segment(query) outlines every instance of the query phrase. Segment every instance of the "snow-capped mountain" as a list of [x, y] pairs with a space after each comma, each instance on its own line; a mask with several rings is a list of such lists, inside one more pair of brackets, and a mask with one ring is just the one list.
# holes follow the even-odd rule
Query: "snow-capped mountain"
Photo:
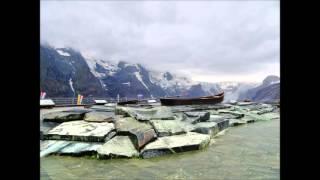
[[75, 96], [79, 93], [87, 96], [91, 95], [100, 96], [104, 96], [106, 93], [100, 84], [98, 79], [91, 73], [86, 61], [79, 52], [77, 52], [70, 48], [54, 48], [47, 45], [40, 45], [40, 84], [41, 90], [47, 92], [47, 96], [56, 97], [71, 97]]
[[280, 98], [280, 78], [277, 76], [271, 75], [269, 76], [268, 76], [263, 80], [262, 84], [254, 88], [250, 89], [243, 93], [239, 96], [239, 100], [248, 99], [261, 102], [279, 100]]
[[201, 85], [204, 91], [208, 92], [211, 95], [215, 95], [222, 92], [223, 91], [224, 91], [218, 83], [212, 83], [204, 82], [200, 82]]
[[123, 97], [123, 96], [127, 97], [134, 98], [139, 94], [141, 94], [145, 97], [153, 97], [176, 96], [187, 96], [185, 97], [201, 96], [211, 94], [209, 91], [204, 91], [199, 83], [193, 81], [188, 78], [167, 72], [160, 72], [147, 70], [145, 67], [140, 64], [129, 63], [124, 61], [120, 61], [117, 65], [108, 61], [100, 60], [86, 59], [92, 73], [99, 79], [102, 84], [112, 97], [116, 96], [118, 94]]
[[90, 69], [90, 70], [96, 77], [100, 77], [101, 78], [109, 75], [110, 77], [118, 71], [118, 67], [109, 61], [99, 59], [95, 59], [90, 57], [85, 57], [85, 59]]
[[227, 102], [231, 100], [238, 100], [238, 99], [242, 93], [246, 92], [249, 89], [256, 87], [258, 84], [258, 83], [240, 82], [235, 82], [227, 81], [225, 82], [221, 82], [217, 83], [220, 87], [225, 93], [224, 103], [225, 102]]
[[[145, 98], [154, 97], [177, 96], [193, 97], [210, 95], [214, 95], [224, 91], [225, 93], [225, 101], [247, 98], [253, 99], [253, 96], [268, 96], [268, 93], [263, 91], [259, 93], [257, 91], [266, 86], [279, 84], [279, 78], [273, 77], [266, 78], [261, 86], [257, 87], [257, 84], [233, 82], [207, 83], [208, 82], [196, 82], [186, 77], [168, 72], [158, 72], [149, 70], [140, 64], [130, 63], [123, 61], [116, 62], [103, 59], [98, 59], [90, 57], [83, 57], [81, 53], [71, 48], [54, 48], [47, 45], [41, 45], [40, 51], [41, 73], [41, 79], [40, 84], [41, 90], [45, 91], [49, 97], [71, 97], [80, 94], [85, 96], [106, 97], [111, 97], [115, 98], [119, 95], [120, 97], [135, 98], [140, 94]], [[265, 97], [260, 98], [265, 99]]]
[[191, 80], [185, 77], [180, 76], [173, 74], [172, 74], [169, 72], [161, 72], [151, 71], [150, 74], [150, 81], [155, 84], [159, 86], [165, 91], [165, 95], [168, 96], [176, 96], [174, 95], [188, 96], [188, 95], [187, 91], [193, 86], [197, 84]]
[[179, 96], [184, 96], [189, 97], [216, 94], [216, 88], [207, 89], [202, 87], [203, 85], [193, 81], [188, 78], [167, 72], [160, 72], [150, 71], [140, 64], [129, 63], [124, 61], [115, 62], [102, 59], [98, 59], [90, 57], [83, 57], [81, 53], [70, 48], [55, 48], [48, 46], [41, 45], [41, 90], [46, 91], [49, 97], [67, 97], [74, 96], [79, 93], [85, 96], [116, 97], [119, 93], [120, 97], [137, 98], [137, 94], [147, 98], [152, 97]]

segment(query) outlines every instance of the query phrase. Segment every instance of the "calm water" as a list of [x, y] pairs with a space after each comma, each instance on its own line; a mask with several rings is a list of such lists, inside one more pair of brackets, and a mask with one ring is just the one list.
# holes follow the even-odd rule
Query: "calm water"
[[188, 152], [180, 154], [166, 156], [150, 159], [126, 159], [98, 160], [87, 157], [52, 156], [41, 158], [41, 179], [138, 179], [230, 179], [234, 180], [261, 179], [280, 179], [280, 126], [279, 120], [272, 120], [274, 121], [258, 122], [238, 127], [231, 128], [222, 136], [217, 137], [214, 143], [207, 148], [201, 151]]

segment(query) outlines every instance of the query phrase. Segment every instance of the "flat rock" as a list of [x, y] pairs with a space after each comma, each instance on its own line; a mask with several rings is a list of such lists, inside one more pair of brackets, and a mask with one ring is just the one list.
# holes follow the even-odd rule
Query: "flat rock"
[[241, 118], [241, 120], [246, 122], [247, 123], [251, 123], [257, 121], [255, 119], [247, 116], [243, 116], [245, 117]]
[[269, 108], [265, 108], [257, 112], [258, 116], [259, 115], [267, 113], [273, 112], [275, 108], [271, 107], [267, 107]]
[[89, 108], [90, 109], [95, 111], [110, 112], [114, 112], [115, 110], [115, 106], [110, 106], [98, 105], [94, 105]]
[[115, 127], [118, 135], [126, 135], [131, 137], [131, 139], [135, 146], [138, 150], [146, 144], [151, 141], [157, 137], [156, 133], [152, 126], [147, 122], [140, 122], [137, 120], [131, 117], [126, 117], [124, 118], [119, 118], [115, 123]]
[[258, 115], [256, 111], [248, 111], [239, 109], [240, 112], [241, 110], [241, 113], [245, 114], [245, 116], [249, 118], [254, 119], [254, 121], [263, 121], [276, 119], [280, 119], [280, 114], [277, 112], [271, 112]]
[[43, 157], [51, 154], [55, 154], [74, 155], [76, 156], [90, 154], [95, 154], [97, 150], [97, 148], [101, 146], [103, 144], [101, 143], [93, 143], [85, 142], [67, 141], [48, 140], [46, 141], [42, 141], [40, 144], [40, 157]]
[[154, 119], [155, 120], [172, 120], [174, 119], [174, 115], [172, 111], [169, 107], [162, 106], [145, 108], [137, 107], [131, 107], [117, 106], [116, 109], [116, 114], [120, 115], [129, 116], [141, 121], [146, 121]]
[[109, 141], [104, 144], [97, 149], [98, 154], [98, 158], [103, 159], [103, 158], [122, 157], [129, 158], [134, 157], [138, 157], [139, 155], [139, 153], [134, 146], [129, 136], [116, 136]]
[[247, 122], [240, 119], [229, 119], [229, 126], [237, 126], [247, 124]]
[[69, 108], [71, 109], [66, 109], [61, 112], [70, 112], [73, 113], [71, 112], [76, 113], [84, 113], [91, 112], [91, 110], [90, 109], [76, 108]]
[[236, 126], [243, 125], [249, 123], [255, 122], [256, 120], [257, 119], [247, 116], [242, 117], [244, 118], [238, 119], [229, 119], [229, 126]]
[[65, 110], [67, 111], [62, 111], [50, 112], [42, 115], [43, 121], [48, 122], [55, 122], [60, 123], [77, 120], [82, 120], [84, 117], [85, 113], [90, 112], [87, 110]]
[[208, 145], [210, 141], [210, 135], [201, 134], [193, 132], [187, 132], [189, 133], [173, 136], [161, 137], [157, 139], [157, 140], [146, 145], [144, 149], [141, 151], [140, 155], [144, 158], [149, 158], [163, 155], [167, 154], [171, 154], [183, 152], [187, 151], [196, 150], [202, 149]]
[[243, 113], [232, 110], [219, 110], [219, 112], [218, 110], [219, 114], [231, 114], [236, 119], [244, 117], [245, 114]]
[[72, 122], [67, 122], [63, 123], [49, 131], [48, 133], [43, 135], [45, 140], [64, 140], [75, 141], [96, 142], [104, 142], [107, 136], [112, 135], [112, 133], [111, 132], [115, 130], [114, 124], [105, 122], [100, 123], [96, 123], [83, 121], [70, 121]]
[[271, 120], [280, 119], [280, 114], [279, 113], [271, 112], [269, 113], [261, 114], [259, 120]]
[[212, 121], [210, 122], [215, 121], [222, 120], [226, 119], [225, 116], [221, 115], [217, 115], [213, 114], [215, 115], [210, 115], [210, 119], [207, 121]]
[[266, 104], [261, 103], [257, 104], [252, 104], [244, 106], [235, 106], [236, 109], [240, 109], [239, 108], [244, 110], [251, 111], [257, 111], [262, 110], [268, 108], [272, 108], [273, 106], [269, 104]]
[[88, 122], [114, 122], [114, 113], [107, 112], [103, 112], [91, 111], [93, 112], [86, 113], [84, 117], [84, 120]]
[[215, 110], [223, 109], [227, 109], [231, 107], [232, 107], [232, 105], [226, 104], [215, 104], [213, 105], [193, 105], [177, 106], [172, 106], [171, 108], [173, 112], [183, 112], [198, 111]]
[[179, 120], [151, 120], [150, 122], [153, 127], [155, 130], [158, 136], [159, 137], [176, 135], [185, 133], [189, 131], [191, 131], [192, 128], [190, 123]]
[[60, 125], [60, 123], [50, 122], [46, 122], [40, 121], [40, 131], [44, 133], [44, 134], [48, 132], [55, 127], [59, 125]]
[[245, 106], [258, 104], [255, 102], [238, 102], [237, 105], [240, 106]]
[[193, 129], [192, 132], [196, 132], [202, 134], [207, 134], [211, 136], [212, 137], [218, 133], [219, 132], [219, 128], [217, 123], [215, 122], [202, 122], [195, 124]]
[[191, 112], [185, 112], [183, 113], [187, 116], [186, 120], [191, 123], [194, 124], [199, 122], [203, 122], [209, 120], [210, 118], [210, 113], [205, 111], [193, 111]]
[[229, 127], [229, 119], [214, 119], [210, 122], [214, 122], [217, 123], [218, 129], [220, 131], [221, 131]]

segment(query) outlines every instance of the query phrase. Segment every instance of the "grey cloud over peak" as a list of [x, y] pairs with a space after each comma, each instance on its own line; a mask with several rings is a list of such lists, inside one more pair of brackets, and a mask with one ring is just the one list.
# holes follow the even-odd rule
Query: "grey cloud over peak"
[[158, 71], [168, 71], [186, 74], [196, 78], [205, 77], [223, 81], [228, 80], [241, 80], [259, 81], [269, 74], [279, 75], [279, 43], [280, 39], [279, 6], [279, 1], [175, 1], [171, 2], [163, 1], [119, 1], [41, 1], [41, 41], [60, 47], [72, 47], [88, 55], [108, 60], [123, 60], [134, 63], [140, 63]]

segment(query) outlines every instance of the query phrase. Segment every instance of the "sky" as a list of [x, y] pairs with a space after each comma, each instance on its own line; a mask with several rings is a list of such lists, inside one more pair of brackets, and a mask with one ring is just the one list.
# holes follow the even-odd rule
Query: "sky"
[[189, 77], [196, 81], [213, 82], [226, 81], [261, 82], [267, 75], [280, 75], [280, 18], [279, 1], [275, 0], [265, 1], [150, 1], [80, 1], [73, 0], [65, 1], [46, 1], [42, 0], [40, 12], [40, 38], [42, 43], [47, 43], [55, 47], [71, 47], [79, 51], [87, 57], [98, 58], [115, 62], [121, 60], [132, 63], [139, 63], [152, 70], [163, 72], [167, 71]]

